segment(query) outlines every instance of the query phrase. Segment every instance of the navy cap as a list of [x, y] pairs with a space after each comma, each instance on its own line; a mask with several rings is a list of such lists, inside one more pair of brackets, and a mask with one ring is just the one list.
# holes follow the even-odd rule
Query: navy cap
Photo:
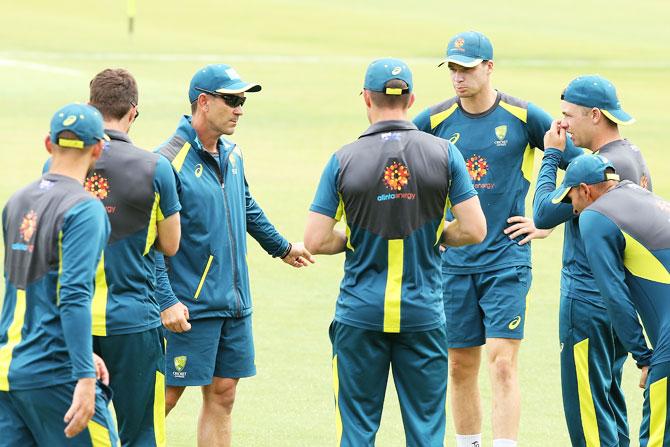
[[594, 107], [600, 109], [603, 114], [615, 123], [624, 125], [633, 123], [635, 119], [621, 108], [621, 104], [617, 96], [616, 90], [613, 84], [608, 80], [598, 75], [587, 75], [578, 77], [569, 83], [561, 96], [561, 99], [574, 104], [590, 108]]
[[[398, 59], [392, 58], [384, 58], [375, 60], [368, 66], [365, 77], [364, 84], [364, 89], [377, 92], [383, 92], [389, 95], [399, 95], [411, 92], [413, 88], [412, 74], [406, 63]], [[390, 88], [386, 88], [387, 82], [395, 79], [402, 80], [408, 85], [408, 89]]]
[[568, 166], [562, 183], [556, 192], [557, 195], [552, 199], [552, 203], [557, 204], [561, 202], [570, 203], [570, 199], [567, 196], [571, 188], [578, 186], [582, 183], [590, 185], [600, 183], [609, 180], [614, 180], [619, 181], [619, 175], [612, 173], [606, 173], [607, 168], [615, 169], [611, 162], [601, 155], [582, 155], [574, 159]]
[[189, 90], [189, 100], [191, 103], [195, 101], [201, 93], [230, 93], [257, 92], [261, 90], [261, 85], [253, 83], [248, 83], [242, 80], [236, 70], [229, 65], [221, 64], [214, 64], [203, 67], [195, 73], [191, 80]]
[[447, 48], [445, 60], [441, 62], [438, 66], [451, 62], [464, 67], [474, 67], [486, 60], [493, 60], [493, 48], [489, 39], [481, 33], [474, 31], [468, 31], [457, 34], [449, 42]]
[[[61, 147], [82, 149], [85, 147], [93, 145], [99, 141], [107, 138], [104, 132], [104, 126], [102, 117], [98, 110], [92, 106], [85, 104], [77, 103], [73, 103], [65, 106], [58, 110], [52, 118], [50, 126], [50, 138], [51, 142]], [[77, 138], [60, 138], [59, 135], [65, 131], [72, 132]]]

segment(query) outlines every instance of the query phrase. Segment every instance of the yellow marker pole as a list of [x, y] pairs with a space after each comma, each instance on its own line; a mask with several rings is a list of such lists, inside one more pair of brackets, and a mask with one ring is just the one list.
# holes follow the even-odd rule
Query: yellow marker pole
[[127, 0], [127, 8], [128, 26], [128, 30], [129, 34], [133, 34], [134, 30], [134, 21], [136, 14], [136, 0]]

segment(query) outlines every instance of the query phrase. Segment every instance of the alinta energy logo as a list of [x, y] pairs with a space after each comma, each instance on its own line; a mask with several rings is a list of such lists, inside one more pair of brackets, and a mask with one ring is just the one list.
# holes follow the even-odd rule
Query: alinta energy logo
[[19, 228], [19, 234], [22, 241], [12, 244], [12, 249], [22, 251], [33, 252], [34, 244], [29, 244], [37, 229], [37, 224], [38, 218], [37, 213], [33, 210], [32, 210], [25, 214]]
[[489, 172], [489, 166], [485, 158], [475, 154], [469, 158], [466, 163], [466, 166], [470, 175], [471, 179], [478, 182], [482, 180]]
[[387, 194], [381, 194], [377, 196], [377, 201], [383, 201], [399, 199], [413, 200], [417, 197], [415, 193], [404, 193], [400, 192], [407, 186], [411, 176], [409, 170], [406, 165], [398, 161], [393, 161], [391, 164], [385, 167], [382, 177], [382, 181], [386, 188], [395, 192]]
[[108, 197], [109, 193], [109, 183], [107, 179], [98, 174], [94, 172], [91, 176], [87, 177], [84, 186], [85, 190], [89, 192], [96, 197], [101, 200], [103, 200]]

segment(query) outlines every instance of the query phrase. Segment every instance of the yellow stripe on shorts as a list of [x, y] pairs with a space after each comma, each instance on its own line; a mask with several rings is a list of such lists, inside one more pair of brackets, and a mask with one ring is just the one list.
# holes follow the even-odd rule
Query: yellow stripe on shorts
[[343, 430], [342, 420], [339, 405], [339, 381], [338, 370], [337, 355], [334, 355], [332, 362], [333, 385], [333, 389], [335, 400], [336, 429], [337, 439], [337, 446], [341, 445], [342, 434]]

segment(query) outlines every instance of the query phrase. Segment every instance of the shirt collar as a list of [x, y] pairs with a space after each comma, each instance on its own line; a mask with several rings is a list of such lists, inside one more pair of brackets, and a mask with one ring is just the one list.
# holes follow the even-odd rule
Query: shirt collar
[[370, 126], [359, 138], [362, 137], [372, 135], [378, 133], [394, 131], [398, 131], [419, 130], [412, 122], [403, 120], [388, 120], [386, 121], [380, 121]]

